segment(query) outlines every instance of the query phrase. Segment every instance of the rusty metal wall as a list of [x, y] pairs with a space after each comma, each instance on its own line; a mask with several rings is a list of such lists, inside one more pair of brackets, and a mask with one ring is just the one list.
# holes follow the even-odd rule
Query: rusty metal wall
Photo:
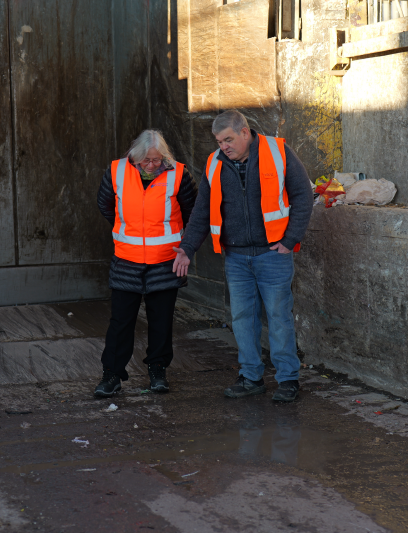
[[106, 0], [19, 0], [0, 0], [1, 123], [0, 134], [0, 156], [2, 164], [0, 183], [0, 220], [3, 231], [0, 258], [0, 266], [15, 266], [0, 272], [0, 305], [108, 296], [107, 281], [108, 263], [113, 250], [109, 226], [99, 213], [96, 203], [96, 193], [104, 171], [112, 159], [120, 157], [133, 139], [146, 125], [146, 56], [143, 52], [146, 38], [145, 9], [142, 3]]
[[0, 55], [0, 117], [1, 121], [0, 134], [0, 215], [2, 233], [0, 251], [0, 267], [5, 266], [15, 265], [14, 231], [13, 208], [13, 201], [12, 158], [11, 156], [12, 148], [11, 108], [10, 87], [9, 43], [8, 32], [8, 7], [6, 2], [0, 2], [0, 49], [2, 52]]

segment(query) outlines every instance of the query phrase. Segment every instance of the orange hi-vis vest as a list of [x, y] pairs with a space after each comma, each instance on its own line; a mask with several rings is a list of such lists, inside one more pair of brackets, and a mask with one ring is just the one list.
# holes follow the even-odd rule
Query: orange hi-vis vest
[[[285, 139], [270, 137], [258, 134], [259, 140], [259, 170], [261, 190], [261, 206], [268, 243], [280, 241], [284, 235], [289, 219], [290, 206], [285, 186], [286, 166], [286, 157], [284, 147]], [[222, 222], [221, 209], [222, 196], [221, 181], [221, 175], [222, 161], [217, 159], [220, 149], [210, 155], [207, 161], [206, 174], [211, 189], [210, 200], [210, 227], [215, 253], [221, 253], [221, 246], [220, 239]], [[300, 242], [295, 246], [294, 251], [300, 251]]]
[[178, 247], [181, 241], [183, 230], [183, 222], [180, 206], [176, 198], [182, 178], [184, 165], [179, 163], [174, 163], [175, 169], [166, 171], [155, 178], [145, 190], [138, 170], [125, 158], [112, 162], [111, 169], [113, 188], [116, 196], [115, 217], [115, 223], [112, 233], [115, 246], [115, 256], [137, 263], [155, 264], [174, 259], [177, 253], [173, 251], [173, 246]]

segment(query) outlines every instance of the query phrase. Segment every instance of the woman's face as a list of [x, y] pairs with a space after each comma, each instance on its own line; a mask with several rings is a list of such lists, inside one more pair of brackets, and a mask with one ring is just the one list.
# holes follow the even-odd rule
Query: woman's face
[[151, 173], [158, 169], [161, 165], [163, 158], [162, 154], [155, 148], [150, 148], [148, 151], [144, 160], [140, 162], [140, 165], [143, 170], [148, 173]]

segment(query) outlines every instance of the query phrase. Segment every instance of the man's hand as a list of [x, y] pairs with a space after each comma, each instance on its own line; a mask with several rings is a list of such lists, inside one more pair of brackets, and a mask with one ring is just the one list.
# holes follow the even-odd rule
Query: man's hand
[[184, 250], [180, 248], [173, 247], [173, 250], [178, 253], [174, 261], [173, 268], [173, 272], [176, 272], [178, 277], [181, 277], [188, 274], [188, 267], [190, 263], [190, 259], [187, 256]]
[[277, 250], [279, 254], [280, 253], [285, 254], [290, 253], [290, 250], [288, 249], [279, 242], [270, 248], [270, 250]]

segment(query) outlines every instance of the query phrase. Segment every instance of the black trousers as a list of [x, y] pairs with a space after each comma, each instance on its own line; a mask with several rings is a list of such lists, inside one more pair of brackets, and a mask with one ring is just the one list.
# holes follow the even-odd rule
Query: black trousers
[[105, 347], [101, 360], [104, 368], [108, 368], [124, 380], [128, 380], [128, 374], [125, 368], [133, 355], [135, 325], [141, 302], [143, 296], [145, 302], [148, 327], [148, 346], [146, 352], [148, 356], [142, 361], [146, 364], [159, 363], [168, 368], [173, 358], [172, 333], [173, 317], [178, 288], [149, 293], [144, 295], [137, 293], [112, 289], [112, 307], [110, 323], [107, 331]]

